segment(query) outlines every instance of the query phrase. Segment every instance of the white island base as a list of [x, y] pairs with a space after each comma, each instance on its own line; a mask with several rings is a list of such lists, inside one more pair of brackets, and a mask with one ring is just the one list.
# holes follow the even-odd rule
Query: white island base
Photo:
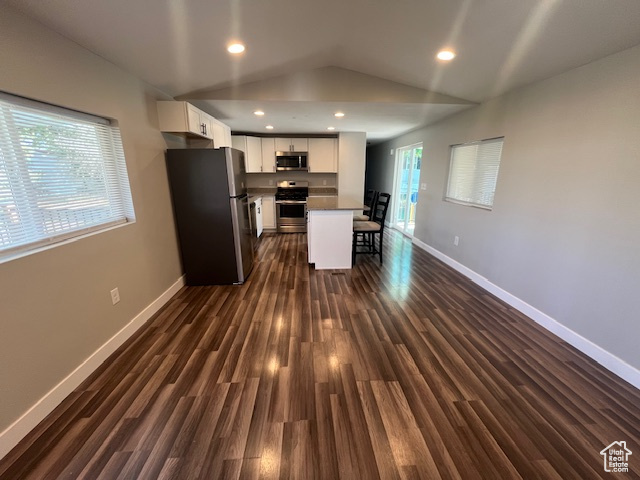
[[352, 269], [352, 248], [353, 214], [354, 210], [361, 210], [363, 207], [362, 203], [341, 197], [327, 198], [318, 199], [312, 197], [308, 198], [308, 223], [307, 227], [308, 241], [308, 262], [314, 264], [316, 269]]

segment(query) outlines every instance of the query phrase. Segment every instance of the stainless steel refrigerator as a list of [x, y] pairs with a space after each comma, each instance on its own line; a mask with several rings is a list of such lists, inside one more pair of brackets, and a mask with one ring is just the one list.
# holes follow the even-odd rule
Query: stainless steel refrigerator
[[179, 238], [182, 261], [187, 285], [239, 284], [246, 280], [253, 267], [253, 251], [246, 182], [246, 171], [243, 151], [231, 148], [214, 149], [168, 149], [167, 154], [168, 173]]

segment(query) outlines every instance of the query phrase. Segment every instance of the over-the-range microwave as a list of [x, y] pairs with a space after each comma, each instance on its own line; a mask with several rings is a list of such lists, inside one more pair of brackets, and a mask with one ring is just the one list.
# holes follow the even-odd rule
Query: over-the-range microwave
[[276, 154], [276, 170], [279, 171], [294, 171], [292, 170], [308, 171], [308, 152], [288, 152], [278, 151]]

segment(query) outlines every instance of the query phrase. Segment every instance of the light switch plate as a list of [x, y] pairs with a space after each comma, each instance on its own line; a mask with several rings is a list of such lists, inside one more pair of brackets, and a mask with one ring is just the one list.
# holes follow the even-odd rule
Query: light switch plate
[[112, 300], [112, 304], [115, 305], [120, 302], [120, 299], [119, 290], [117, 287], [110, 291]]

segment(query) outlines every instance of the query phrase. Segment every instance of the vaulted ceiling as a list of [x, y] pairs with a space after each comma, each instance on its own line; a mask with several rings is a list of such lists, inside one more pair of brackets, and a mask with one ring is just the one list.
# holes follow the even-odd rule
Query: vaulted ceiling
[[[281, 132], [325, 132], [330, 124], [338, 130], [367, 131], [369, 140], [380, 140], [428, 123], [519, 86], [541, 80], [640, 43], [640, 0], [277, 0], [3, 0], [69, 38], [173, 96], [193, 101], [237, 130], [262, 132], [268, 122]], [[434, 58], [443, 46], [456, 50], [457, 58], [445, 65]], [[246, 52], [234, 58], [226, 50], [227, 43], [238, 39], [246, 45]], [[256, 108], [268, 113], [261, 120], [252, 114]], [[338, 121], [332, 113], [340, 109], [347, 115]]]

